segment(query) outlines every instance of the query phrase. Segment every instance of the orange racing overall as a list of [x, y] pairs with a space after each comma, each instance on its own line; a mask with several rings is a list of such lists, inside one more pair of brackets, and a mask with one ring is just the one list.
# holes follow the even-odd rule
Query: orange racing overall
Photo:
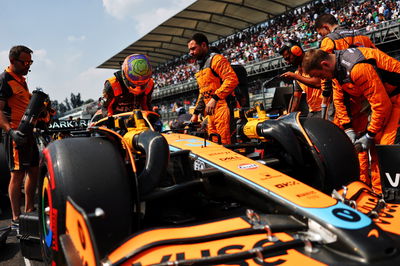
[[204, 112], [203, 107], [210, 101], [211, 97], [217, 101], [215, 108], [214, 114], [208, 116], [208, 134], [216, 133], [221, 136], [221, 142], [224, 144], [230, 144], [230, 112], [226, 101], [226, 97], [231, 94], [239, 83], [238, 79], [228, 60], [223, 56], [219, 54], [209, 54], [204, 61], [204, 65], [200, 66], [200, 70], [195, 74], [199, 89], [199, 95], [195, 110], [195, 115]]
[[[344, 50], [357, 47], [363, 47], [376, 48], [375, 46], [368, 36], [362, 35], [358, 30], [352, 30], [342, 27], [336, 27], [334, 30], [323, 38], [320, 44], [320, 49], [332, 54], [335, 50]], [[335, 117], [333, 121], [336, 124], [340, 126], [338, 120], [338, 116], [347, 116], [347, 118], [350, 122], [349, 114], [347, 114], [348, 109], [352, 112], [351, 116], [356, 117], [353, 127], [355, 131], [362, 131], [362, 127], [368, 120], [369, 113], [368, 102], [364, 99], [350, 99], [346, 93], [344, 93], [340, 90], [333, 90], [333, 98], [338, 98], [342, 99], [346, 102], [347, 110], [335, 110]], [[369, 160], [368, 151], [359, 152], [358, 156], [360, 163], [360, 180], [368, 184], [370, 183], [369, 174]], [[324, 102], [326, 105], [329, 101], [332, 84], [331, 80], [322, 80], [321, 85], [322, 94], [324, 95]]]
[[[296, 98], [300, 99], [301, 97], [302, 92], [306, 92], [306, 100], [309, 110], [309, 116], [316, 113], [320, 113], [321, 111], [322, 95], [322, 91], [318, 88], [314, 88], [307, 85], [298, 81], [295, 82], [295, 87], [293, 97]], [[309, 77], [309, 75], [302, 73], [298, 70], [297, 69], [295, 73], [301, 75], [305, 77]]]
[[[335, 93], [347, 93], [356, 104], [351, 106], [352, 120], [349, 116], [342, 97], [335, 96], [334, 99], [339, 124], [344, 128], [353, 126], [356, 132], [367, 131], [370, 135], [375, 136], [375, 143], [380, 144], [389, 145], [394, 143], [400, 118], [400, 62], [377, 49], [365, 48], [353, 48], [342, 51], [335, 51], [336, 59], [335, 79], [333, 80]], [[371, 181], [374, 192], [381, 193], [381, 184], [376, 152], [374, 148], [370, 149], [371, 159]], [[362, 112], [362, 103], [364, 100], [368, 101], [371, 107], [371, 116], [370, 121], [363, 116], [356, 118], [357, 114]]]

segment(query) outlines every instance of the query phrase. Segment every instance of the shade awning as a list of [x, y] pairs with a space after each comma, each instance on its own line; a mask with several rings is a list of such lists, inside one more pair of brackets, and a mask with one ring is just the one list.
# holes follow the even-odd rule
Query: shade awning
[[266, 21], [291, 9], [301, 6], [311, 0], [297, 0], [291, 1], [279, 0], [199, 0], [170, 18], [136, 41], [97, 67], [100, 68], [118, 69], [121, 63], [129, 54], [138, 53], [145, 54], [149, 57], [153, 67], [163, 64], [188, 52], [187, 47], [187, 43], [193, 34], [198, 32], [206, 35], [211, 43], [225, 37], [229, 36], [249, 27]]

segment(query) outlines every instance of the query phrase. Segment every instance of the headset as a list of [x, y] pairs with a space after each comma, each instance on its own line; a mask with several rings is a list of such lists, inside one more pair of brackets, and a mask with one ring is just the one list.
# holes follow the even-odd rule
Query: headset
[[286, 42], [285, 42], [281, 49], [279, 53], [282, 55], [283, 53], [283, 51], [288, 50], [295, 56], [299, 57], [303, 55], [304, 52], [300, 45], [297, 42], [293, 41], [288, 41]]

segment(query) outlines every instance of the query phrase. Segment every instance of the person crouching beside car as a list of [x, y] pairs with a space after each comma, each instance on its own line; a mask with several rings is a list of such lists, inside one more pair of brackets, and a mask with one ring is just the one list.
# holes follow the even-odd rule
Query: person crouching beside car
[[[371, 181], [373, 190], [377, 193], [382, 193], [380, 174], [377, 160], [377, 156], [374, 144], [380, 144], [389, 145], [394, 143], [400, 118], [400, 62], [377, 49], [367, 48], [353, 48], [345, 50], [337, 51], [332, 54], [316, 49], [309, 50], [305, 55], [302, 64], [303, 70], [311, 76], [323, 79], [333, 79], [334, 102], [337, 113], [342, 114], [346, 113], [346, 103], [343, 97], [335, 97], [335, 90], [342, 91], [352, 99], [358, 100], [361, 98], [367, 100], [371, 107], [371, 115], [370, 122], [364, 119], [361, 123], [361, 128], [359, 122], [356, 118], [356, 114], [350, 109], [350, 115], [343, 115], [338, 117], [340, 126], [344, 128], [351, 141], [362, 151], [369, 150], [371, 157], [370, 168], [371, 166]], [[358, 123], [358, 129], [354, 131], [353, 124]]]

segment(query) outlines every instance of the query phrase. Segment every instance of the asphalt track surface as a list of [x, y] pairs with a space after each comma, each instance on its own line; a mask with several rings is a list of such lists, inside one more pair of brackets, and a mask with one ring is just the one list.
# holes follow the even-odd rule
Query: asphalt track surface
[[[40, 266], [45, 265], [43, 262], [34, 260], [29, 260], [23, 257], [21, 253], [19, 239], [17, 238], [15, 233], [10, 233], [7, 238], [4, 244], [0, 244], [0, 266], [6, 265], [8, 266], [21, 265], [25, 265]], [[7, 197], [0, 195], [0, 228], [4, 228], [10, 226], [11, 220], [11, 211], [9, 207], [9, 202]]]

